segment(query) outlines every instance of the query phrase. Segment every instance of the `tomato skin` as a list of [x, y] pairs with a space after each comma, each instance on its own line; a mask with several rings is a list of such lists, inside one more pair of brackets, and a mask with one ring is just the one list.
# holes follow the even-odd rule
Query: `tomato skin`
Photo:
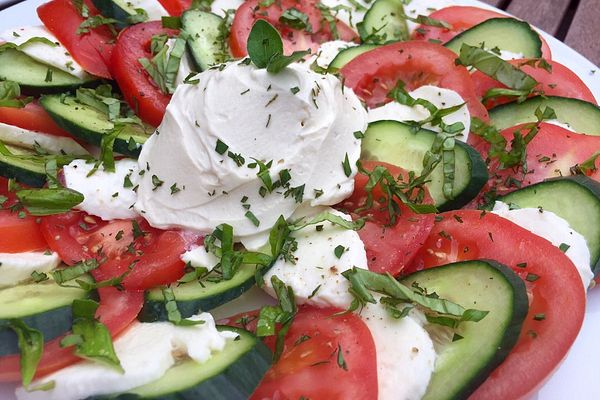
[[59, 127], [43, 108], [36, 102], [30, 102], [24, 108], [0, 107], [0, 122], [25, 129], [64, 137], [72, 137], [68, 132]]
[[47, 249], [48, 247], [40, 229], [39, 223], [36, 222], [36, 218], [28, 215], [21, 219], [17, 213], [6, 210], [0, 210], [0, 253], [17, 253], [35, 251], [42, 251]]
[[[295, 0], [280, 0], [268, 7], [260, 7], [261, 0], [247, 0], [240, 6], [236, 12], [232, 26], [230, 38], [230, 47], [234, 57], [244, 57], [248, 54], [246, 46], [250, 32], [257, 19], [264, 19], [276, 27], [281, 34], [284, 45], [284, 54], [290, 54], [294, 51], [299, 51], [311, 49], [313, 55], [321, 43], [335, 39], [327, 23], [322, 24], [323, 18], [320, 11], [317, 7], [318, 1], [314, 0], [299, 1]], [[284, 11], [291, 8], [295, 8], [308, 16], [313, 33], [309, 33], [303, 30], [295, 30], [279, 22], [279, 18]], [[341, 21], [337, 21], [336, 26], [340, 40], [353, 41], [357, 39], [356, 33], [349, 27]]]
[[192, 3], [192, 0], [159, 0], [160, 3], [171, 16], [181, 16], [182, 13], [191, 7]]
[[396, 85], [399, 80], [404, 82], [408, 90], [413, 90], [421, 86], [430, 84], [456, 91], [467, 103], [471, 116], [487, 121], [489, 117], [486, 109], [480, 102], [470, 75], [465, 67], [455, 65], [456, 54], [440, 45], [432, 43], [419, 41], [408, 41], [395, 43], [380, 47], [358, 56], [341, 69], [341, 73], [345, 80], [345, 85], [349, 87], [372, 108], [389, 102], [388, 94]]
[[[99, 288], [100, 304], [95, 316], [108, 328], [113, 339], [123, 332], [136, 318], [142, 307], [144, 299], [143, 291], [119, 291], [115, 287]], [[62, 336], [45, 344], [43, 353], [34, 377], [39, 378], [72, 364], [82, 360], [73, 354], [73, 347], [65, 348], [60, 347]], [[16, 355], [0, 357], [0, 382], [16, 382], [21, 380], [20, 365], [20, 357]]]
[[[250, 400], [280, 399], [295, 400], [301, 398], [336, 400], [366, 400], [377, 399], [378, 390], [375, 345], [368, 327], [355, 313], [332, 317], [341, 310], [330, 308], [319, 308], [305, 305], [300, 307], [290, 329], [285, 337], [283, 353], [277, 363], [273, 365], [251, 397]], [[218, 322], [221, 324], [228, 324], [253, 331], [256, 327], [258, 310], [240, 314]], [[342, 350], [349, 371], [345, 371], [337, 363], [338, 344]], [[274, 350], [276, 338], [273, 336], [265, 338], [265, 344]], [[240, 324], [240, 317], [247, 317], [249, 324]], [[298, 340], [304, 336], [305, 341]]]
[[[373, 191], [374, 206], [370, 209], [356, 213], [356, 211], [365, 206], [368, 194], [364, 189], [369, 179], [366, 174], [358, 173], [355, 178], [355, 187], [353, 195], [341, 203], [336, 207], [357, 217], [363, 217], [367, 219], [363, 228], [358, 233], [365, 246], [369, 270], [380, 273], [389, 273], [396, 276], [410, 263], [433, 227], [435, 216], [431, 214], [417, 214], [404, 204], [400, 203], [400, 213], [394, 226], [390, 226], [390, 220], [389, 213], [385, 207], [378, 199], [382, 198], [383, 192], [378, 185]], [[408, 181], [408, 173], [403, 169], [391, 164], [372, 161], [361, 161], [363, 168], [368, 171], [372, 171], [377, 166], [383, 166], [395, 177], [403, 176], [403, 181]], [[433, 201], [426, 190], [424, 204], [433, 204]]]
[[[551, 73], [543, 68], [539, 68], [524, 64], [528, 60], [513, 60], [509, 62], [531, 76], [539, 83], [536, 87], [537, 90], [542, 91], [545, 95], [558, 96], [578, 99], [597, 104], [595, 97], [586, 85], [575, 73], [565, 66], [555, 61], [547, 61], [552, 66]], [[475, 71], [472, 75], [478, 96], [483, 98], [487, 91], [493, 88], [506, 88], [506, 86], [479, 71]], [[515, 100], [510, 98], [500, 97], [485, 102], [488, 109], [501, 104], [507, 103]]]
[[[108, 68], [108, 63], [112, 54], [114, 36], [106, 26], [100, 26], [96, 28], [90, 28], [88, 33], [78, 35], [77, 31], [81, 23], [86, 19], [81, 16], [73, 3], [69, 0], [52, 0], [37, 8], [37, 14], [48, 30], [54, 34], [61, 44], [63, 44], [75, 60], [88, 72], [99, 77], [110, 79], [112, 78]], [[93, 7], [89, 7], [91, 15], [98, 15], [97, 10]]]
[[[511, 16], [493, 11], [471, 6], [451, 6], [437, 10], [430, 14], [430, 18], [446, 22], [452, 26], [452, 29], [424, 25], [420, 25], [413, 33], [411, 37], [414, 40], [419, 40], [428, 41], [432, 40], [446, 43], [459, 34], [472, 27], [492, 18], [506, 18]], [[542, 43], [542, 53], [543, 57], [549, 60], [552, 58], [551, 50], [544, 38], [540, 35]]]
[[162, 28], [162, 21], [151, 21], [130, 26], [122, 31], [118, 37], [111, 59], [111, 71], [121, 90], [125, 99], [130, 106], [143, 121], [155, 127], [160, 125], [171, 96], [163, 93], [159, 89], [152, 81], [147, 73], [138, 60], [142, 58], [151, 59], [150, 44], [152, 36], [162, 34], [173, 36], [177, 34], [176, 30]]
[[[546, 240], [497, 215], [473, 210], [460, 210], [441, 214], [442, 220], [437, 222], [425, 244], [413, 262], [412, 271], [441, 265], [456, 261], [486, 258], [495, 260], [508, 266], [524, 279], [530, 273], [540, 277], [533, 282], [525, 281], [530, 295], [530, 307], [517, 344], [507, 358], [476, 391], [470, 398], [492, 400], [526, 398], [534, 393], [558, 366], [575, 340], [583, 322], [585, 310], [585, 290], [576, 268], [563, 252]], [[545, 314], [545, 320], [535, 321], [534, 316], [541, 313]], [[522, 263], [528, 263], [525, 268], [517, 267]]]

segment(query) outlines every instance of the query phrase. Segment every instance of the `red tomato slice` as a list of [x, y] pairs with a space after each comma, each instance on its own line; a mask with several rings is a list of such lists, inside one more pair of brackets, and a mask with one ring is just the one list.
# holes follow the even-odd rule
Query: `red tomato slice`
[[179, 16], [185, 11], [190, 8], [192, 4], [192, 0], [159, 0], [160, 3], [171, 16]]
[[[100, 305], [96, 313], [96, 317], [107, 326], [113, 338], [119, 335], [135, 320], [143, 305], [144, 297], [143, 292], [127, 291], [120, 291], [111, 287], [99, 289]], [[81, 360], [73, 354], [73, 348], [60, 348], [60, 337], [45, 344], [44, 351], [36, 372], [37, 379]], [[0, 382], [15, 382], [21, 380], [20, 365], [20, 357], [16, 355], [0, 357]]]
[[152, 81], [147, 73], [138, 60], [142, 58], [151, 59], [150, 45], [152, 36], [163, 34], [173, 36], [177, 35], [177, 31], [163, 28], [160, 20], [133, 25], [123, 30], [118, 37], [111, 61], [111, 71], [121, 90], [125, 99], [131, 107], [140, 117], [145, 122], [153, 126], [160, 125], [171, 96], [163, 93], [159, 89]]
[[[369, 329], [359, 317], [352, 313], [337, 317], [331, 316], [340, 310], [329, 308], [322, 309], [310, 306], [301, 306], [285, 339], [282, 356], [270, 370], [252, 396], [250, 400], [263, 400], [267, 399], [292, 400], [303, 398], [335, 400], [352, 400], [377, 399], [378, 390], [375, 345]], [[257, 311], [238, 315], [219, 322], [255, 330]], [[341, 348], [347, 371], [340, 367], [337, 361], [339, 347]], [[264, 341], [273, 351], [275, 347], [275, 337], [269, 337]], [[251, 322], [247, 324], [240, 324], [242, 316]]]
[[[493, 11], [471, 6], [451, 6], [437, 10], [430, 14], [430, 18], [446, 22], [452, 26], [452, 29], [422, 25], [417, 28], [412, 35], [412, 40], [423, 40], [427, 41], [431, 40], [438, 41], [445, 43], [464, 31], [489, 19], [496, 18], [506, 18], [511, 16]], [[549, 60], [552, 58], [551, 50], [544, 38], [540, 35], [542, 43], [542, 51], [543, 57]]]
[[[528, 60], [511, 60], [510, 63], [518, 67], [524, 72], [530, 75], [539, 83], [535, 89], [542, 91], [546, 95], [559, 96], [578, 99], [597, 104], [595, 97], [586, 85], [573, 71], [561, 64], [555, 61], [547, 61], [552, 67], [551, 72], [543, 68], [539, 68], [524, 64]], [[475, 71], [472, 75], [478, 96], [483, 98], [487, 91], [493, 88], [506, 88], [506, 86], [479, 71]], [[515, 99], [500, 97], [485, 102], [488, 109], [501, 104], [507, 103]]]
[[25, 214], [24, 218], [19, 217], [18, 213], [6, 210], [0, 212], [0, 253], [16, 253], [45, 250], [48, 246], [40, 230], [40, 224], [36, 222], [36, 218]]
[[[39, 17], [47, 29], [54, 34], [59, 41], [69, 52], [76, 61], [89, 73], [103, 78], [112, 79], [108, 68], [108, 64], [113, 48], [114, 36], [106, 26], [100, 26], [96, 28], [90, 28], [88, 33], [77, 34], [78, 27], [85, 21], [71, 0], [52, 0], [36, 8]], [[90, 15], [98, 15], [94, 8], [90, 8]]]
[[[295, 0], [278, 0], [268, 7], [261, 6], [262, 0], [246, 0], [238, 9], [235, 15], [231, 30], [230, 41], [231, 50], [234, 57], [244, 57], [248, 54], [246, 45], [251, 30], [257, 19], [264, 19], [277, 28], [283, 39], [285, 54], [290, 54], [294, 51], [299, 51], [311, 49], [314, 54], [321, 43], [334, 40], [335, 36], [331, 31], [328, 23], [323, 23], [324, 19], [320, 11], [317, 7], [318, 1], [314, 0], [299, 1]], [[291, 8], [295, 8], [308, 16], [312, 29], [312, 33], [302, 30], [293, 29], [279, 22], [281, 14]], [[357, 39], [356, 33], [349, 27], [341, 21], [337, 21], [336, 26], [338, 35], [340, 40], [353, 41]]]
[[427, 42], [413, 41], [395, 43], [372, 50], [357, 57], [342, 68], [341, 73], [345, 79], [345, 85], [353, 89], [360, 98], [366, 101], [369, 107], [375, 107], [389, 102], [388, 94], [396, 85], [398, 81], [402, 81], [406, 84], [407, 90], [413, 90], [424, 85], [434, 85], [456, 91], [467, 103], [471, 116], [485, 120], [489, 118], [487, 111], [480, 102], [470, 75], [465, 67], [455, 65], [456, 54], [440, 45]]
[[[358, 233], [365, 246], [369, 270], [383, 274], [387, 272], [395, 276], [401, 273], [405, 266], [409, 265], [427, 237], [433, 226], [435, 217], [433, 214], [417, 214], [411, 210], [404, 203], [399, 204], [401, 213], [394, 226], [390, 226], [389, 212], [385, 209], [385, 205], [378, 200], [384, 195], [379, 186], [373, 190], [374, 207], [356, 214], [355, 211], [365, 206], [368, 194], [365, 190], [368, 179], [367, 175], [358, 173], [355, 179], [355, 190], [351, 197], [339, 204], [339, 208], [358, 217], [367, 217], [365, 225]], [[372, 171], [376, 166], [381, 165], [387, 168], [394, 177], [402, 176], [404, 181], [407, 181], [408, 172], [396, 166], [381, 162], [363, 161], [362, 165], [368, 171]], [[427, 191], [424, 203], [433, 205], [433, 201]]]
[[46, 133], [58, 136], [72, 137], [68, 132], [59, 127], [43, 108], [36, 102], [32, 102], [22, 108], [4, 107], [0, 107], [0, 122], [10, 125], [16, 126], [24, 129]]
[[163, 231], [152, 228], [142, 219], [137, 220], [138, 225], [143, 234], [134, 232], [132, 220], [118, 220], [105, 222], [81, 212], [70, 212], [65, 214], [44, 217], [41, 224], [42, 232], [50, 247], [57, 252], [66, 264], [71, 265], [85, 259], [97, 258], [101, 265], [93, 273], [96, 280], [105, 280], [122, 275], [132, 267], [131, 271], [123, 281], [122, 286], [128, 290], [142, 290], [174, 282], [184, 274], [185, 264], [180, 258], [181, 254], [187, 250], [191, 244], [198, 243], [199, 237], [195, 235], [187, 235], [174, 231]]
[[[563, 252], [548, 241], [535, 235], [513, 223], [496, 215], [473, 210], [462, 210], [441, 214], [442, 220], [437, 222], [425, 244], [415, 259], [411, 270], [428, 268], [462, 260], [493, 259], [510, 267], [519, 275], [525, 279], [528, 275], [533, 282], [526, 281], [530, 298], [530, 308], [518, 342], [507, 358], [490, 376], [470, 398], [492, 400], [528, 398], [549, 377], [566, 355], [580, 329], [585, 314], [585, 292], [576, 268]], [[537, 321], [533, 316], [544, 313], [545, 320]], [[523, 263], [527, 263], [525, 268], [518, 267]]]
[[[541, 123], [537, 134], [527, 146], [527, 166], [528, 172], [523, 177], [523, 169], [519, 167], [499, 170], [499, 161], [493, 161], [490, 165], [490, 179], [487, 186], [495, 189], [498, 195], [506, 194], [522, 187], [528, 186], [550, 178], [570, 175], [570, 168], [587, 160], [600, 148], [600, 137], [575, 133], [553, 124]], [[500, 133], [509, 141], [513, 138], [513, 132], [523, 129], [527, 124], [523, 124], [512, 128], [508, 128]], [[478, 146], [479, 151], [486, 155], [489, 147], [486, 142]], [[600, 169], [590, 174], [590, 178], [600, 181]], [[595, 164], [600, 168], [600, 159]], [[523, 135], [527, 134], [528, 130], [524, 130]]]

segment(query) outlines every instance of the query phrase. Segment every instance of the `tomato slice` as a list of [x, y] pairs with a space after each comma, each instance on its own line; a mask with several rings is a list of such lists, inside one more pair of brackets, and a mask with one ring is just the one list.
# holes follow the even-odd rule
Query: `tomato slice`
[[[525, 64], [528, 60], [513, 60], [509, 62], [531, 76], [539, 83], [535, 89], [542, 91], [546, 95], [559, 96], [578, 99], [597, 104], [595, 97], [586, 85], [575, 73], [565, 66], [555, 61], [548, 61], [551, 67], [551, 72], [546, 69]], [[478, 96], [483, 98], [487, 91], [493, 88], [506, 88], [506, 86], [479, 71], [475, 71], [472, 75]], [[485, 102], [488, 109], [501, 104], [507, 103], [515, 99], [500, 97]]]
[[[538, 183], [550, 178], [569, 175], [571, 167], [580, 164], [590, 158], [600, 147], [600, 137], [575, 133], [556, 125], [547, 123], [541, 123], [537, 134], [527, 146], [527, 173], [523, 174], [523, 168], [519, 167], [504, 169], [500, 169], [499, 163], [496, 159], [490, 163], [490, 179], [487, 184], [487, 188], [494, 188], [497, 195], [503, 195], [523, 187]], [[522, 124], [500, 132], [509, 142], [513, 137], [513, 133], [520, 130], [526, 135], [528, 130], [524, 129], [528, 124]], [[596, 160], [596, 164], [599, 168], [590, 174], [591, 179], [600, 181], [600, 160]], [[488, 143], [482, 142], [476, 147], [485, 157], [489, 148]]]
[[[135, 320], [142, 307], [144, 299], [143, 291], [119, 291], [115, 287], [99, 288], [100, 304], [95, 316], [108, 327], [113, 339], [121, 333]], [[45, 344], [44, 351], [36, 372], [37, 379], [81, 360], [73, 354], [73, 348], [60, 348], [60, 337]], [[17, 354], [0, 358], [0, 382], [15, 382], [21, 380], [20, 365], [20, 358]]]
[[179, 16], [185, 11], [190, 8], [192, 4], [192, 0], [159, 0], [160, 3], [167, 12], [172, 16]]
[[[88, 33], [77, 34], [78, 28], [85, 19], [70, 0], [52, 0], [36, 8], [39, 17], [47, 29], [54, 34], [61, 44], [63, 44], [75, 60], [89, 73], [103, 78], [112, 79], [108, 68], [108, 64], [113, 48], [114, 36], [105, 25], [94, 28], [90, 28]], [[86, 2], [91, 16], [98, 15], [97, 11]]]
[[139, 62], [140, 58], [152, 58], [150, 47], [151, 40], [154, 35], [166, 34], [170, 36], [176, 36], [178, 31], [163, 28], [161, 21], [151, 21], [130, 26], [122, 31], [119, 36], [111, 60], [111, 71], [121, 90], [125, 99], [130, 106], [143, 121], [153, 126], [160, 125], [171, 96], [163, 93], [152, 81], [148, 74]]
[[433, 267], [461, 260], [493, 259], [510, 267], [525, 280], [530, 298], [530, 308], [517, 344], [507, 358], [490, 376], [470, 398], [491, 400], [527, 398], [548, 378], [568, 352], [580, 329], [585, 314], [585, 291], [576, 268], [563, 252], [546, 240], [497, 215], [473, 210], [462, 210], [441, 214], [441, 221], [437, 222], [423, 247], [415, 259], [410, 271]]
[[[234, 57], [243, 57], [247, 55], [247, 41], [251, 30], [257, 19], [264, 19], [277, 28], [281, 34], [283, 41], [285, 54], [290, 54], [294, 51], [311, 49], [314, 55], [320, 44], [335, 39], [336, 35], [332, 32], [328, 23], [323, 23], [325, 19], [317, 6], [319, 2], [315, 0], [300, 1], [296, 0], [279, 0], [267, 7], [262, 6], [263, 0], [247, 0], [236, 11], [231, 30], [230, 43], [231, 50]], [[292, 7], [308, 16], [311, 31], [294, 29], [280, 22], [279, 19], [284, 12]], [[357, 39], [356, 33], [343, 22], [337, 20], [336, 25], [337, 34], [340, 40], [353, 41]]]
[[[355, 188], [352, 196], [340, 203], [338, 208], [357, 217], [363, 217], [367, 219], [363, 228], [358, 233], [365, 246], [369, 270], [383, 274], [387, 272], [395, 276], [401, 273], [405, 266], [409, 265], [431, 230], [434, 224], [435, 215], [431, 214], [417, 214], [404, 204], [399, 203], [400, 213], [395, 224], [390, 226], [390, 217], [385, 205], [381, 200], [384, 193], [378, 185], [372, 192], [374, 205], [370, 210], [358, 211], [365, 206], [368, 194], [365, 189], [369, 179], [367, 175], [359, 173], [355, 178]], [[363, 168], [368, 171], [372, 171], [377, 166], [384, 166], [395, 177], [403, 176], [403, 181], [407, 181], [408, 173], [401, 168], [388, 163], [369, 161], [362, 161]], [[427, 191], [424, 200], [424, 204], [434, 204]]]
[[0, 122], [10, 125], [19, 127], [23, 129], [46, 133], [58, 136], [72, 137], [68, 132], [59, 127], [43, 108], [36, 102], [30, 102], [24, 108], [0, 107]]
[[[377, 399], [378, 390], [375, 345], [368, 327], [357, 315], [351, 313], [342, 316], [332, 317], [341, 310], [329, 308], [319, 308], [311, 306], [301, 306], [285, 338], [283, 354], [278, 361], [268, 372], [252, 396], [251, 400], [277, 399], [282, 400], [295, 400], [301, 398], [339, 400]], [[238, 326], [251, 330], [255, 330], [258, 311], [236, 315], [218, 323]], [[348, 370], [343, 369], [338, 363], [338, 352], [340, 348]], [[275, 347], [275, 337], [269, 337], [264, 341], [273, 351]], [[244, 320], [250, 322], [241, 324]]]
[[65, 264], [72, 265], [82, 260], [96, 258], [101, 265], [93, 273], [97, 281], [105, 280], [120, 276], [130, 269], [132, 270], [121, 283], [126, 290], [142, 290], [174, 282], [184, 274], [185, 264], [180, 257], [191, 245], [199, 243], [200, 239], [198, 235], [188, 235], [175, 231], [163, 231], [150, 227], [146, 221], [140, 218], [136, 220], [136, 229], [132, 220], [118, 220], [105, 222], [84, 213], [74, 211], [65, 214], [43, 217], [41, 225], [42, 232], [52, 250], [57, 252]]
[[432, 85], [454, 90], [465, 100], [472, 116], [485, 120], [489, 118], [487, 111], [480, 102], [470, 75], [465, 67], [455, 65], [456, 54], [440, 45], [427, 42], [413, 41], [395, 43], [381, 47], [365, 53], [357, 57], [342, 68], [341, 73], [345, 79], [345, 85], [353, 89], [356, 94], [367, 103], [368, 107], [375, 107], [389, 102], [388, 94], [396, 85], [398, 81], [403, 81], [409, 91], [424, 85]]
[[17, 253], [35, 251], [42, 251], [48, 248], [40, 229], [40, 224], [36, 222], [36, 218], [28, 215], [20, 217], [18, 213], [6, 210], [0, 210], [0, 253]]
[[[446, 22], [453, 27], [450, 29], [425, 25], [421, 25], [416, 29], [412, 35], [412, 40], [437, 41], [445, 43], [464, 31], [489, 19], [496, 18], [506, 18], [511, 16], [493, 11], [471, 6], [451, 6], [437, 10], [430, 14], [430, 18]], [[542, 43], [542, 53], [543, 57], [549, 60], [553, 57], [550, 48], [544, 38], [540, 35]]]

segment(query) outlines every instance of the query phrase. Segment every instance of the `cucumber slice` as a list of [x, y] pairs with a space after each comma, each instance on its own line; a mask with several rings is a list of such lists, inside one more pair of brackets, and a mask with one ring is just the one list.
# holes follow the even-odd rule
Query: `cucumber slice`
[[42, 187], [46, 182], [46, 173], [44, 161], [36, 155], [34, 151], [10, 145], [4, 145], [9, 152], [5, 154], [0, 151], [0, 176], [11, 179], [14, 179], [19, 182], [34, 187]]
[[464, 339], [452, 341], [453, 333], [446, 328], [436, 325], [429, 325], [431, 333], [439, 347], [434, 372], [423, 400], [466, 399], [506, 357], [519, 338], [522, 324], [528, 312], [528, 299], [525, 284], [511, 269], [493, 261], [483, 260], [475, 260], [456, 263], [421, 271], [404, 278], [401, 282], [411, 287], [416, 283], [430, 293], [436, 292], [440, 297], [459, 303], [462, 307], [490, 311], [488, 315], [479, 322], [463, 322], [455, 332]]
[[[208, 311], [232, 300], [240, 296], [255, 285], [255, 280], [256, 266], [242, 265], [239, 270], [232, 279], [223, 281], [216, 283], [203, 281], [202, 285], [196, 281], [172, 287], [173, 292], [175, 296], [178, 308], [183, 318], [187, 318], [196, 314], [199, 310]], [[144, 306], [138, 318], [142, 321], [148, 322], [168, 320], [168, 317], [163, 296], [161, 289], [154, 289], [147, 292]]]
[[[424, 129], [414, 134], [408, 125], [395, 121], [378, 121], [370, 124], [362, 141], [362, 159], [387, 162], [419, 174], [423, 168], [423, 159], [427, 151], [430, 150], [437, 133]], [[459, 208], [466, 204], [478, 194], [488, 179], [487, 167], [478, 152], [463, 142], [456, 141], [455, 152], [455, 164], [454, 199], [446, 199], [443, 193], [443, 167], [440, 163], [430, 176], [431, 181], [428, 185], [428, 188], [437, 208], [441, 210], [449, 210]]]
[[122, 28], [131, 24], [132, 17], [136, 17], [138, 13], [136, 11], [135, 7], [130, 2], [121, 0], [92, 0], [94, 5], [100, 12], [103, 16], [120, 21], [115, 25], [119, 28]]
[[386, 43], [396, 41], [407, 40], [409, 36], [408, 27], [405, 17], [403, 0], [376, 0], [365, 15], [363, 21], [357, 25], [361, 39], [365, 42]]
[[224, 349], [220, 352], [213, 354], [209, 361], [202, 364], [191, 361], [185, 361], [173, 367], [160, 379], [152, 383], [140, 387], [128, 393], [115, 396], [103, 397], [118, 400], [150, 399], [165, 400], [218, 400], [247, 399], [254, 391], [271, 365], [272, 357], [271, 351], [251, 333], [237, 328], [220, 326], [219, 331], [225, 330], [234, 332], [240, 335], [238, 340], [229, 341]]
[[329, 66], [330, 68], [341, 69], [348, 63], [358, 56], [376, 48], [380, 46], [377, 45], [369, 44], [363, 44], [363, 45], [351, 47], [341, 50], [338, 54], [332, 61]]
[[[565, 177], [551, 179], [521, 189], [497, 199], [508, 204], [512, 204], [522, 208], [536, 208], [540, 207], [544, 210], [551, 211], [568, 222], [571, 228], [585, 237], [591, 256], [591, 268], [595, 275], [600, 274], [600, 183], [581, 175]], [[494, 206], [490, 204], [489, 209]]]
[[226, 37], [223, 33], [223, 29], [225, 22], [222, 18], [214, 14], [197, 10], [190, 10], [183, 13], [181, 20], [183, 30], [191, 36], [188, 42], [188, 48], [196, 65], [201, 72], [213, 66], [225, 62], [229, 57], [229, 51], [227, 46]]
[[498, 49], [522, 54], [524, 58], [538, 58], [542, 57], [542, 43], [539, 34], [526, 22], [511, 18], [494, 18], [485, 21], [461, 33], [445, 44], [446, 47], [458, 54], [463, 43], [478, 47], [482, 46], [489, 50], [497, 48]]
[[7, 80], [17, 82], [25, 94], [35, 95], [49, 93], [54, 93], [74, 90], [82, 86], [92, 84], [96, 79], [84, 80], [67, 73], [54, 67], [46, 65], [37, 61], [25, 54], [15, 49], [6, 49], [0, 53], [0, 80]]
[[43, 333], [45, 341], [49, 341], [69, 331], [72, 325], [72, 314], [71, 305], [73, 300], [87, 298], [92, 294], [80, 288], [60, 286], [51, 280], [42, 282], [26, 284], [0, 289], [0, 356], [19, 353], [17, 335], [10, 329], [3, 326], [9, 319], [20, 318], [30, 327], [39, 330]]
[[[88, 143], [100, 146], [102, 137], [114, 128], [114, 123], [109, 120], [106, 115], [91, 107], [78, 102], [75, 96], [53, 95], [48, 95], [41, 98], [40, 103], [58, 125], [76, 137]], [[120, 153], [134, 157], [138, 156], [141, 150], [141, 146], [149, 137], [154, 132], [153, 128], [147, 127], [145, 129], [137, 125], [127, 125], [114, 142], [114, 150]], [[130, 147], [129, 143], [132, 138], [135, 142], [136, 146]]]
[[508, 103], [492, 108], [489, 113], [491, 122], [495, 127], [501, 130], [515, 126], [524, 123], [536, 122], [535, 109], [540, 108], [551, 107], [556, 112], [557, 118], [560, 122], [568, 124], [576, 132], [589, 135], [600, 136], [600, 108], [593, 104], [582, 100], [555, 96], [539, 96], [528, 99], [521, 103]]

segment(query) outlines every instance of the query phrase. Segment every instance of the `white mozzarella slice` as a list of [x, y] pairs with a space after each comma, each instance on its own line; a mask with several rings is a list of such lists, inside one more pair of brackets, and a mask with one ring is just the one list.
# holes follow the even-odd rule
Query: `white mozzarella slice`
[[[137, 198], [135, 187], [139, 178], [139, 169], [137, 160], [123, 159], [115, 162], [115, 173], [107, 172], [101, 167], [92, 175], [88, 176], [95, 165], [82, 160], [75, 160], [63, 168], [65, 182], [65, 186], [79, 192], [84, 195], [84, 200], [77, 208], [105, 220], [136, 218], [137, 214], [132, 206]], [[131, 182], [133, 187], [123, 187], [127, 176]]]
[[169, 16], [169, 14], [158, 0], [128, 0], [127, 5], [134, 9], [142, 9], [146, 11], [149, 20], [160, 20], [162, 16]]
[[[430, 116], [429, 111], [420, 105], [412, 107], [395, 102], [391, 102], [380, 107], [369, 110], [369, 122], [382, 120], [411, 121], [422, 121]], [[466, 103], [459, 94], [452, 90], [429, 85], [424, 85], [409, 93], [413, 98], [427, 100], [440, 109], [457, 106]], [[456, 123], [461, 123], [465, 126], [462, 134], [456, 138], [466, 143], [470, 129], [470, 114], [468, 108], [465, 104], [458, 110], [442, 118], [443, 122], [448, 125]], [[428, 124], [424, 124], [425, 128], [439, 132], [441, 128]]]
[[0, 253], [0, 288], [10, 286], [14, 286], [31, 278], [31, 275], [34, 271], [40, 273], [45, 273], [57, 268], [61, 261], [57, 253], [31, 252], [23, 253]]
[[[280, 258], [265, 275], [265, 291], [274, 296], [274, 290], [271, 284], [271, 277], [276, 276], [293, 289], [298, 304], [310, 304], [322, 307], [332, 306], [344, 309], [348, 307], [352, 300], [352, 296], [348, 293], [349, 283], [340, 273], [354, 267], [367, 269], [367, 260], [364, 245], [356, 231], [344, 229], [329, 222], [322, 222], [322, 230], [317, 231], [316, 226], [310, 226], [291, 234], [297, 240], [298, 248], [294, 254], [296, 261], [295, 265]], [[335, 253], [335, 248], [343, 245], [344, 251], [338, 259]], [[349, 216], [329, 208], [331, 213], [350, 220]]]
[[59, 43], [55, 36], [42, 26], [29, 26], [9, 30], [0, 34], [0, 41], [10, 42], [20, 46], [29, 40], [33, 38], [39, 37], [47, 39], [56, 45], [51, 47], [48, 43], [33, 41], [20, 48], [21, 51], [37, 61], [56, 68], [82, 79], [89, 79], [90, 75], [86, 73], [82, 67], [77, 63], [69, 53], [66, 48]]
[[77, 400], [95, 396], [105, 395], [127, 391], [152, 382], [162, 377], [183, 355], [201, 363], [208, 361], [214, 352], [222, 351], [228, 340], [236, 339], [237, 335], [231, 332], [218, 332], [211, 314], [203, 313], [189, 319], [196, 320], [203, 320], [204, 324], [182, 327], [166, 322], [148, 323], [136, 323], [114, 342], [114, 348], [125, 373], [121, 373], [115, 369], [100, 363], [89, 361], [84, 361], [62, 369], [32, 383], [33, 387], [54, 381], [54, 386], [51, 390], [29, 392], [22, 388], [15, 390], [18, 400]]
[[558, 126], [568, 130], [572, 132], [576, 132], [575, 131], [571, 126], [569, 123], [559, 121], [558, 119], [551, 119], [553, 120], [549, 120], [543, 121], [546, 123]]
[[210, 252], [203, 246], [199, 246], [189, 250], [182, 254], [181, 258], [183, 262], [190, 265], [195, 268], [205, 268], [209, 271], [212, 271], [216, 265], [220, 262], [220, 259]]
[[511, 221], [529, 231], [549, 241], [554, 245], [558, 247], [564, 244], [570, 247], [564, 252], [571, 260], [576, 267], [581, 277], [584, 287], [588, 288], [594, 277], [590, 267], [591, 255], [585, 239], [582, 235], [572, 229], [567, 221], [552, 212], [536, 208], [510, 209], [509, 205], [498, 201], [493, 209], [493, 213]]
[[39, 148], [51, 154], [66, 154], [78, 156], [89, 155], [88, 151], [73, 139], [68, 137], [59, 137], [54, 135], [27, 130], [11, 125], [0, 123], [0, 139], [3, 143], [31, 149]]
[[407, 316], [401, 319], [396, 319], [390, 316], [388, 311], [379, 303], [375, 304], [367, 303], [360, 313], [361, 319], [365, 322], [372, 334], [376, 348], [378, 380], [378, 400], [417, 400], [422, 398], [425, 393], [435, 366], [436, 355], [433, 342], [429, 335], [423, 327], [420, 312], [414, 310]]

